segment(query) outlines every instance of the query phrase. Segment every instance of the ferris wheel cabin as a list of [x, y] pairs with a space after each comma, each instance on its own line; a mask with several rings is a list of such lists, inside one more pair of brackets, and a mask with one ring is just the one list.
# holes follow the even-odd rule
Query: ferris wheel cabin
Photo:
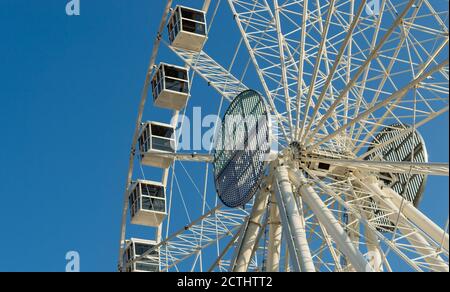
[[175, 128], [168, 124], [153, 122], [147, 122], [142, 127], [139, 139], [139, 146], [141, 161], [143, 165], [156, 167], [159, 168], [169, 168], [173, 160], [173, 158], [156, 155], [151, 155], [152, 153], [166, 153], [170, 154], [175, 153]]
[[152, 88], [154, 103], [158, 107], [175, 110], [179, 111], [185, 107], [189, 94], [189, 83], [188, 70], [187, 68], [161, 63], [158, 68], [152, 80]]
[[129, 195], [129, 207], [131, 218], [131, 224], [153, 227], [157, 227], [161, 225], [166, 216], [166, 201], [165, 188], [163, 184], [151, 181], [138, 180], [130, 186]]
[[168, 24], [168, 28], [170, 44], [174, 47], [198, 52], [201, 51], [207, 39], [207, 34], [206, 17], [204, 11], [194, 9], [181, 6], [177, 6], [173, 11]]
[[131, 239], [126, 241], [126, 247], [124, 253], [123, 259], [124, 265], [123, 272], [159, 272], [160, 270], [159, 252], [157, 250], [150, 252], [150, 254], [141, 259], [137, 260], [137, 258], [141, 256], [146, 252], [150, 250], [156, 246], [156, 242], [147, 240], [131, 238]]

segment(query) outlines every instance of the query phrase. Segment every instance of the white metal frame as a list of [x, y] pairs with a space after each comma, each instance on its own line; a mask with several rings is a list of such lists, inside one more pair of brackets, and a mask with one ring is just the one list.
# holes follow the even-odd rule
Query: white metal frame
[[[256, 198], [245, 209], [225, 209], [216, 199], [215, 206], [208, 206], [208, 165], [206, 171], [201, 207], [201, 216], [170, 235], [169, 230], [171, 208], [170, 204], [165, 237], [160, 226], [157, 232], [157, 244], [154, 249], [160, 250], [161, 271], [179, 270], [180, 264], [192, 259], [192, 270], [203, 270], [204, 251], [214, 246], [217, 256], [208, 271], [292, 270], [297, 271], [392, 271], [391, 258], [402, 261], [413, 271], [448, 271], [449, 246], [448, 225], [442, 228], [380, 180], [383, 173], [414, 174], [449, 177], [448, 163], [423, 163], [399, 161], [367, 161], [367, 157], [386, 145], [393, 143], [448, 113], [448, 29], [444, 20], [449, 10], [436, 10], [435, 0], [411, 0], [400, 3], [389, 0], [381, 0], [379, 17], [364, 15], [367, 1], [268, 0], [227, 0], [241, 37], [230, 67], [226, 69], [202, 50], [195, 52], [172, 46], [161, 37], [173, 1], [167, 1], [144, 86], [130, 160], [127, 189], [131, 181], [137, 140], [150, 79], [161, 40], [194, 74], [201, 77], [222, 97], [221, 106], [249, 87], [230, 72], [238, 56], [242, 44], [250, 61], [244, 69], [244, 77], [249, 63], [253, 65], [275, 121], [280, 130], [278, 140], [281, 147], [277, 157], [270, 164], [268, 174]], [[177, 175], [184, 170], [195, 187], [197, 182], [185, 168], [184, 162], [213, 163], [212, 153], [162, 153], [151, 151], [143, 155], [176, 161], [171, 168], [171, 193], [178, 182]], [[390, 140], [381, 142], [374, 138], [379, 131], [396, 123], [406, 123], [412, 125]], [[127, 196], [125, 196], [121, 235], [121, 267], [126, 225]], [[222, 1], [207, 1], [201, 10], [208, 12], [211, 4], [216, 4], [211, 19], [212, 23]], [[169, 168], [163, 170], [163, 185], [168, 186]], [[381, 228], [379, 219], [387, 219], [393, 225]]]

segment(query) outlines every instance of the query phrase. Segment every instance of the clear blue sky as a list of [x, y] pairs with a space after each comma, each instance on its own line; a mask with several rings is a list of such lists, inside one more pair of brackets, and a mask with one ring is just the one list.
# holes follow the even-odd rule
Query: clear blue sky
[[[0, 0], [0, 195], [2, 199], [0, 210], [1, 249], [0, 271], [63, 271], [65, 267], [65, 253], [71, 249], [81, 253], [81, 270], [86, 271], [114, 271], [116, 266], [122, 199], [130, 145], [140, 93], [155, 33], [165, 1], [133, 0], [81, 0], [81, 17], [66, 17], [64, 0]], [[448, 179], [431, 178], [422, 208], [442, 226], [448, 215]], [[448, 133], [435, 126], [426, 126], [423, 131], [433, 161], [448, 161]], [[225, 53], [234, 45], [216, 37], [208, 43], [209, 52], [226, 66], [232, 57]], [[199, 81], [198, 92], [203, 94], [193, 102], [199, 105], [211, 104], [208, 114], [217, 110], [217, 95]], [[226, 20], [226, 26], [217, 27], [216, 34], [238, 33], [227, 10], [218, 16], [218, 21]], [[149, 109], [146, 113], [146, 119], [169, 121], [169, 112]], [[448, 125], [448, 114], [438, 120], [435, 125]], [[184, 1], [198, 6], [198, 0]]]

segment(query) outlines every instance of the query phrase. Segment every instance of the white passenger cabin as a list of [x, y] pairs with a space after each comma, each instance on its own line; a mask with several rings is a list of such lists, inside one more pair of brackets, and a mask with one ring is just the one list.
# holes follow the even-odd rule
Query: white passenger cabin
[[166, 199], [165, 188], [163, 184], [157, 182], [142, 180], [138, 180], [133, 182], [129, 190], [129, 206], [132, 224], [152, 227], [156, 227], [160, 226], [166, 216]]
[[131, 239], [126, 241], [126, 248], [124, 254], [124, 266], [122, 270], [124, 272], [160, 272], [160, 265], [159, 254], [158, 250], [153, 251], [148, 255], [141, 259], [135, 260], [140, 256], [141, 256], [147, 251], [151, 249], [156, 246], [156, 242], [142, 239], [131, 238]]
[[173, 11], [168, 24], [169, 39], [170, 43], [173, 47], [184, 49], [197, 52], [201, 51], [207, 39], [207, 29], [205, 12], [203, 11], [181, 6], [177, 6]]
[[175, 153], [175, 147], [176, 143], [175, 138], [175, 128], [168, 124], [153, 122], [147, 122], [142, 127], [139, 139], [139, 146], [141, 161], [143, 165], [161, 168], [169, 168], [174, 160], [172, 157], [164, 157], [160, 155], [152, 155], [152, 153], [170, 154]]
[[187, 68], [161, 63], [158, 68], [152, 80], [152, 91], [155, 105], [159, 107], [179, 111], [183, 109], [187, 102], [189, 94], [189, 83], [188, 70]]

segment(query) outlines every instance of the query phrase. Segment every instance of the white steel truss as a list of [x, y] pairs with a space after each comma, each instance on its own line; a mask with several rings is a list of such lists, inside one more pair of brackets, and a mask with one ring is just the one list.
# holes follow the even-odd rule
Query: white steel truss
[[248, 89], [242, 82], [232, 75], [228, 70], [224, 68], [218, 63], [204, 52], [202, 51], [199, 53], [169, 46], [172, 51], [187, 65], [200, 75], [203, 79], [221, 95], [229, 101], [231, 101], [240, 93]]
[[197, 254], [203, 249], [227, 236], [233, 236], [240, 228], [246, 220], [248, 213], [241, 209], [231, 210], [224, 210], [223, 206], [218, 206], [204, 215], [183, 228], [146, 252], [134, 261], [138, 261], [155, 251], [159, 251], [161, 262], [161, 271], [166, 271], [176, 266], [181, 262]]

